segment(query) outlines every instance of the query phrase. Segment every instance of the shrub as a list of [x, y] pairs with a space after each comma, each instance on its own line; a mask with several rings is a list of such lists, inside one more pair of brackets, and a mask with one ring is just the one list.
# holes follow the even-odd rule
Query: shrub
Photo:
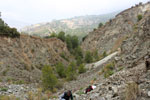
[[65, 41], [65, 32], [61, 31], [62, 32], [59, 32], [58, 36], [57, 36], [60, 40]]
[[50, 36], [50, 38], [55, 37], [57, 37], [57, 34], [53, 32]]
[[81, 48], [81, 47], [78, 46], [78, 47], [74, 49], [73, 54], [75, 57], [77, 65], [79, 65], [83, 63], [83, 52]]
[[104, 77], [107, 78], [115, 73], [111, 70], [108, 70], [108, 71], [104, 73]]
[[53, 90], [57, 84], [58, 81], [54, 73], [53, 72], [52, 68], [50, 67], [52, 66], [47, 66], [47, 65], [43, 67], [42, 70], [42, 83], [45, 90], [50, 89], [52, 92]]
[[[11, 28], [3, 21], [2, 18], [0, 18], [0, 34], [1, 36], [18, 37], [20, 36], [20, 33], [19, 32], [18, 33], [16, 28]], [[0, 16], [1, 17], [1, 15]], [[1, 14], [1, 13], [0, 13]]]
[[101, 58], [98, 56], [98, 51], [96, 50], [94, 50], [93, 55], [93, 56], [96, 62], [97, 61]]
[[72, 46], [71, 37], [72, 36], [68, 35], [66, 37], [66, 42], [68, 50], [71, 51], [72, 50]]
[[101, 28], [103, 25], [103, 23], [99, 23], [98, 28]]
[[71, 62], [68, 67], [67, 70], [66, 74], [67, 76], [67, 80], [70, 81], [76, 79], [76, 74], [77, 76], [76, 70], [76, 66], [74, 62]]
[[67, 61], [69, 61], [69, 60], [65, 55], [63, 51], [60, 55], [61, 57]]
[[60, 62], [56, 65], [56, 72], [58, 73], [59, 77], [63, 78], [66, 77], [65, 70], [65, 69], [64, 65]]
[[1, 91], [7, 91], [9, 89], [4, 87], [2, 88], [0, 88]]
[[76, 64], [79, 65], [83, 63], [83, 61], [81, 57], [79, 55], [76, 59]]
[[104, 51], [103, 53], [103, 57], [104, 59], [107, 55], [106, 51]]
[[81, 64], [78, 68], [79, 73], [82, 74], [80, 73], [85, 73], [86, 71], [84, 64]]
[[93, 31], [96, 31], [98, 29], [94, 28]]
[[85, 62], [87, 63], [91, 63], [93, 60], [92, 53], [89, 51], [87, 51], [85, 57]]
[[139, 22], [142, 18], [142, 15], [140, 14], [137, 16]]
[[7, 76], [6, 75], [8, 71], [8, 69], [6, 69], [2, 72], [3, 76]]
[[71, 37], [72, 49], [73, 49], [77, 48], [79, 45], [79, 40], [77, 36], [73, 36]]
[[20, 35], [20, 34], [17, 30], [16, 28], [10, 28], [0, 17], [0, 35], [3, 36], [12, 37], [13, 38], [21, 36]]
[[104, 73], [104, 77], [107, 78], [112, 75], [114, 74], [114, 70], [113, 72], [115, 66], [114, 62], [107, 64], [103, 69], [101, 73]]

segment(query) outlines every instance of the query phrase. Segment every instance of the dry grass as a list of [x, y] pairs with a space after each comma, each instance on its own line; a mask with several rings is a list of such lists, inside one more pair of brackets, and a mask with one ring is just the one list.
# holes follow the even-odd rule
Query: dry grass
[[38, 92], [36, 92], [38, 93], [28, 92], [28, 100], [48, 100], [49, 96], [48, 93], [50, 92], [45, 93], [42, 93], [42, 89], [38, 89]]
[[13, 95], [9, 95], [11, 96], [0, 96], [0, 100], [22, 100], [18, 98], [17, 98]]
[[138, 84], [134, 82], [130, 82], [130, 84], [129, 82], [126, 88], [125, 99], [126, 100], [137, 100], [137, 98], [140, 93], [139, 89]]

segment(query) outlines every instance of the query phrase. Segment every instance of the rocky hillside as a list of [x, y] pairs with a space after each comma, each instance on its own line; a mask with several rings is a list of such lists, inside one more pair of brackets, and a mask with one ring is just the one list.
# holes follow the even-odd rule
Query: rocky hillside
[[[117, 69], [120, 67], [124, 68], [117, 71], [111, 76], [106, 79], [97, 80], [96, 84], [97, 86], [98, 87], [91, 92], [86, 95], [87, 94], [80, 94], [80, 96], [77, 96], [77, 100], [88, 100], [86, 99], [95, 100], [149, 100], [150, 98], [150, 74], [150, 70], [146, 70], [145, 63], [145, 58], [149, 55], [150, 55], [150, 8], [150, 3], [146, 3], [148, 4], [141, 5], [141, 4], [136, 6], [136, 8], [134, 7], [123, 12], [119, 16], [126, 12], [127, 13], [136, 11], [135, 9], [139, 10], [140, 14], [142, 13], [143, 17], [141, 20], [135, 23], [136, 29], [135, 27], [132, 31], [130, 30], [126, 31], [129, 35], [129, 37], [123, 41], [120, 47], [121, 47], [121, 53], [119, 54], [113, 59], [110, 61], [115, 61], [115, 69]], [[112, 23], [115, 23], [116, 18], [112, 20]], [[126, 28], [127, 26], [123, 27], [121, 28]], [[86, 41], [90, 38], [88, 37]], [[144, 11], [143, 13], [140, 11]], [[126, 26], [126, 22], [124, 22], [125, 24]], [[102, 27], [105, 28], [106, 26]], [[120, 26], [122, 26], [121, 23]], [[101, 76], [102, 75], [98, 76], [101, 77]], [[123, 21], [119, 22], [120, 23]]]
[[92, 15], [76, 17], [68, 19], [57, 20], [51, 21], [53, 22], [41, 23], [25, 27], [20, 31], [27, 33], [31, 35], [44, 36], [46, 36], [53, 32], [58, 33], [61, 31], [63, 31], [68, 34], [73, 35], [81, 36], [82, 37], [88, 34], [88, 32], [92, 31], [93, 29], [98, 27], [98, 25], [100, 22], [103, 23], [109, 20], [109, 19], [114, 17], [118, 12], [116, 12], [112, 13], [103, 15]]
[[41, 70], [41, 68], [45, 65], [53, 65], [58, 62], [63, 62], [61, 63], [67, 64], [67, 62], [61, 55], [63, 52], [68, 58], [69, 54], [69, 53], [66, 46], [61, 40], [54, 38], [48, 39], [44, 39], [32, 36], [22, 35], [21, 34], [20, 38], [16, 38], [0, 37], [0, 77], [1, 75], [0, 80], [3, 81], [13, 80], [14, 81], [21, 80], [29, 82], [36, 82], [40, 80], [41, 74], [40, 76]]
[[90, 33], [86, 38], [82, 44], [83, 49], [86, 50], [91, 50], [91, 51], [95, 49], [99, 50], [99, 52], [100, 54], [104, 52], [105, 51], [108, 53], [112, 52], [116, 50], [121, 46], [122, 42], [128, 38], [133, 32], [136, 28], [136, 24], [138, 23], [138, 16], [144, 16], [146, 12], [150, 10], [150, 4], [148, 3], [143, 5], [140, 3], [141, 4], [132, 7], [120, 13], [113, 19], [108, 22], [102, 27], [97, 29], [97, 30], [90, 32]]

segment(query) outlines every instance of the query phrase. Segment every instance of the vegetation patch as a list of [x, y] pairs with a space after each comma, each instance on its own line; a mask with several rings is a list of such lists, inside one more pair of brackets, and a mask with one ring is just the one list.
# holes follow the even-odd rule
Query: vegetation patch
[[0, 95], [0, 100], [21, 100], [21, 99], [16, 97], [13, 95], [8, 96], [6, 95]]
[[101, 72], [99, 74], [100, 76], [103, 72], [104, 73], [104, 77], [107, 78], [112, 75], [114, 74], [114, 70], [115, 66], [114, 62], [112, 62], [110, 63], [105, 65]]
[[61, 57], [67, 61], [69, 61], [69, 60], [65, 55], [63, 51], [60, 55]]
[[65, 78], [66, 76], [65, 70], [65, 66], [60, 62], [57, 64], [56, 65], [56, 71], [60, 78]]
[[[11, 28], [0, 18], [0, 36], [12, 37], [12, 38], [19, 37], [20, 36], [20, 33], [17, 30], [16, 28]], [[1, 17], [1, 16], [0, 16]]]
[[80, 74], [87, 72], [86, 71], [85, 65], [83, 64], [81, 64], [78, 68], [79, 75]]
[[71, 62], [67, 69], [66, 73], [67, 79], [68, 81], [75, 80], [77, 76], [77, 72], [76, 69], [77, 71], [76, 64], [73, 62]]
[[103, 25], [103, 23], [99, 23], [98, 28], [101, 28]]
[[7, 89], [9, 88], [4, 87], [0, 88], [0, 91], [5, 91], [5, 92], [9, 90]]
[[128, 83], [126, 87], [125, 100], [137, 100], [137, 96], [138, 97], [140, 93], [139, 88], [137, 83], [133, 82], [129, 83]]
[[53, 93], [55, 86], [56, 88], [56, 86], [58, 82], [57, 78], [54, 73], [51, 67], [52, 66], [45, 65], [42, 69], [42, 82], [44, 90], [48, 90], [48, 89], [52, 91]]
[[143, 17], [140, 13], [137, 17], [138, 21], [140, 21]]

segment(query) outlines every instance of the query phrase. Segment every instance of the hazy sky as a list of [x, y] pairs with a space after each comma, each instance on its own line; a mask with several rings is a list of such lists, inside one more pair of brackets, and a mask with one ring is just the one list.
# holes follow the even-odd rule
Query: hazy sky
[[51, 20], [56, 19], [70, 18], [71, 17], [85, 15], [96, 15], [109, 13], [125, 9], [130, 7], [140, 2], [146, 3], [144, 2], [150, 1], [148, 0], [0, 0], [0, 12], [2, 12], [2, 18], [11, 26], [17, 27], [21, 27], [25, 25], [35, 24], [35, 23], [51, 21]]

